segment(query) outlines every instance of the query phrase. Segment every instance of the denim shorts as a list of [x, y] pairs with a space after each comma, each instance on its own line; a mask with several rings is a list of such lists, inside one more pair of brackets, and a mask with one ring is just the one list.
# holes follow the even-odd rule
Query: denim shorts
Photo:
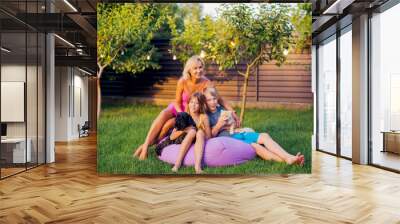
[[255, 143], [257, 143], [258, 139], [260, 134], [256, 132], [242, 132], [240, 133], [235, 133], [229, 137], [231, 137], [240, 140], [248, 144]]

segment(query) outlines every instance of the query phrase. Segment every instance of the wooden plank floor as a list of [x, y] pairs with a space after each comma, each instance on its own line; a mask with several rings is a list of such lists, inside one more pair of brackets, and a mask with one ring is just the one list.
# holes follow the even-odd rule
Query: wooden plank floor
[[237, 176], [221, 177], [141, 177], [125, 176], [99, 177], [96, 172], [96, 139], [92, 137], [67, 144], [56, 144], [56, 163], [40, 167], [7, 179], [0, 181], [0, 223], [173, 223], [375, 223], [400, 223], [400, 175], [368, 166], [351, 165], [351, 162], [318, 152], [313, 152], [313, 175], [265, 176], [241, 177]]

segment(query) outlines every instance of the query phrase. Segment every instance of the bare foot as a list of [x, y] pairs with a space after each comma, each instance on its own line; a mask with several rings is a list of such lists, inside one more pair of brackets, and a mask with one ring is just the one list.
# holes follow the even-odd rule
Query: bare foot
[[140, 153], [141, 155], [142, 147], [144, 145], [140, 145], [134, 152], [133, 157], [139, 157]]
[[304, 155], [302, 155], [299, 151], [296, 155], [297, 158], [295, 162], [293, 163], [295, 164], [299, 164], [297, 165], [303, 166], [304, 164]]
[[302, 166], [304, 165], [305, 161], [304, 155], [300, 155], [300, 160], [299, 165]]
[[200, 168], [195, 168], [195, 173], [198, 174], [202, 174], [205, 172]]
[[176, 173], [177, 172], [178, 172], [179, 167], [174, 166], [172, 169], [172, 172]]
[[300, 160], [300, 155], [301, 155], [299, 151], [296, 155], [297, 156], [292, 156], [289, 158], [287, 158], [289, 159], [285, 162], [290, 165], [295, 164], [299, 164]]
[[290, 165], [294, 164], [297, 159], [297, 157], [296, 156], [292, 156], [284, 162], [286, 162], [286, 164]]

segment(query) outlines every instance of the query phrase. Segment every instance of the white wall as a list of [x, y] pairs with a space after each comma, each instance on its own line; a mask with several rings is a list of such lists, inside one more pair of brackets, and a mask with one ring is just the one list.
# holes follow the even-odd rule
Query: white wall
[[70, 80], [68, 73], [68, 67], [56, 67], [55, 70], [55, 141], [68, 141], [68, 115], [69, 117], [68, 110], [69, 106], [68, 99], [69, 101], [68, 91]]
[[[24, 138], [25, 134], [30, 141], [31, 154], [33, 159], [31, 161], [36, 162], [37, 157], [39, 159], [38, 163], [44, 163], [44, 122], [45, 124], [43, 111], [44, 107], [44, 88], [42, 68], [31, 65], [25, 66], [25, 63], [8, 62], [2, 64], [1, 68], [2, 76], [2, 82], [22, 82], [26, 83], [26, 107], [23, 105], [19, 112], [23, 114], [26, 112], [27, 117], [26, 121], [18, 122], [6, 122], [7, 126], [7, 138]], [[10, 113], [14, 113], [11, 111], [6, 110], [13, 110], [9, 106], [8, 108], [2, 107], [1, 110]], [[2, 95], [2, 98], [7, 97], [6, 95]], [[24, 90], [22, 90], [21, 94], [24, 94]], [[27, 76], [27, 82], [25, 79]]]
[[[1, 81], [18, 81], [25, 82], [25, 63], [24, 65], [14, 64], [2, 64], [1, 69]], [[7, 122], [7, 136], [10, 137], [25, 137], [25, 123], [23, 122]], [[1, 110], [7, 110], [7, 108], [1, 108]]]
[[71, 135], [75, 137], [75, 138], [78, 137], [78, 130], [77, 128], [78, 124], [83, 125], [85, 121], [88, 121], [88, 81], [87, 77], [83, 77], [81, 72], [79, 70], [75, 69], [74, 70], [74, 80], [73, 84], [74, 88], [73, 97], [74, 101], [73, 103], [74, 107], [72, 111], [72, 130]]
[[85, 74], [73, 67], [56, 67], [56, 87], [55, 100], [56, 132], [55, 141], [68, 141], [79, 138], [78, 134], [78, 124], [83, 125], [88, 119], [88, 78], [83, 75]]
[[25, 64], [21, 65], [15, 64], [2, 64], [1, 69], [1, 73], [2, 77], [1, 81], [20, 81], [25, 82]]
[[[1, 75], [2, 73], [1, 81], [6, 81], [4, 82], [11, 81], [26, 82], [25, 77], [26, 73], [25, 69], [26, 69], [25, 65], [11, 64], [3, 64], [1, 67]], [[25, 122], [7, 122], [7, 131], [9, 137], [25, 137]], [[27, 100], [28, 106], [36, 108], [37, 103], [36, 102], [36, 88], [27, 88]], [[36, 67], [28, 66], [27, 69], [29, 75], [28, 76], [29, 86], [36, 86], [36, 80], [32, 80], [30, 77], [31, 72], [34, 70], [36, 75]], [[28, 125], [28, 130], [30, 126], [31, 127], [35, 126], [34, 128], [36, 131], [36, 113], [27, 113], [28, 122], [34, 121], [35, 124]], [[6, 110], [9, 108], [2, 108], [2, 110]], [[29, 109], [28, 112], [32, 112]], [[34, 102], [31, 106], [30, 104]], [[39, 107], [42, 105], [38, 105]]]

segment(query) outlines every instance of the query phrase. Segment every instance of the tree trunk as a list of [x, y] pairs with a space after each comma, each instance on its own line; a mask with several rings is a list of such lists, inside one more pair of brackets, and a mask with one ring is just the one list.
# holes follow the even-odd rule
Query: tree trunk
[[103, 72], [104, 68], [102, 68], [100, 67], [98, 72], [97, 75], [97, 119], [101, 118], [100, 117], [101, 107], [101, 89], [100, 82], [101, 76]]
[[240, 120], [243, 125], [244, 118], [245, 108], [247, 97], [247, 91], [249, 76], [249, 71], [247, 71], [244, 78], [244, 82], [242, 94], [241, 111], [240, 116]]

